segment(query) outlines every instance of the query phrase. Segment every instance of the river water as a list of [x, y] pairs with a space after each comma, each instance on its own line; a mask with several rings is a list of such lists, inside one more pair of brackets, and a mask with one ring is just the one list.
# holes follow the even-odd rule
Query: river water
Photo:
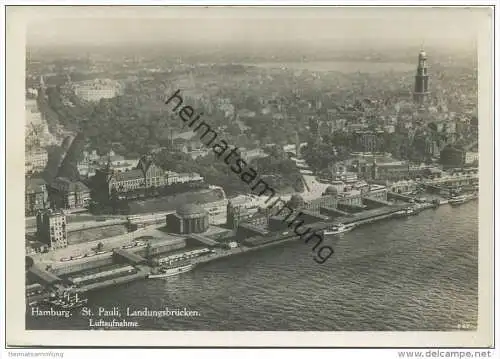
[[[247, 330], [354, 331], [457, 330], [461, 326], [475, 327], [477, 319], [478, 261], [478, 233], [477, 202], [470, 202], [458, 207], [444, 205], [437, 209], [424, 211], [417, 216], [370, 224], [330, 239], [336, 253], [323, 264], [314, 262], [311, 246], [302, 242], [294, 242], [205, 264], [177, 277], [139, 281], [88, 293], [89, 305], [92, 309], [119, 307], [124, 314], [126, 308], [160, 310], [166, 308], [196, 310], [200, 316], [186, 317], [139, 318], [139, 329], [150, 330]], [[89, 329], [89, 319], [77, 313], [68, 319], [27, 316], [27, 329]]]
[[384, 62], [362, 61], [312, 61], [310, 62], [270, 62], [246, 63], [243, 65], [251, 66], [255, 66], [268, 69], [282, 69], [284, 68], [297, 71], [304, 70], [318, 72], [340, 72], [345, 74], [354, 73], [370, 73], [393, 72], [414, 72], [416, 64], [412, 62], [411, 63], [399, 62]]

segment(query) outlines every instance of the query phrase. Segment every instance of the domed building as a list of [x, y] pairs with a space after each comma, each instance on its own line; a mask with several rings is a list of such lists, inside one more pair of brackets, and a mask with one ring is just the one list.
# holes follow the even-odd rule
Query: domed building
[[206, 231], [209, 227], [209, 215], [207, 211], [199, 205], [193, 204], [184, 204], [179, 207], [175, 213], [167, 215], [167, 229], [171, 232], [180, 234], [201, 233]]
[[303, 197], [298, 194], [293, 194], [290, 199], [288, 203], [288, 205], [290, 208], [297, 209], [302, 208], [305, 206], [305, 202], [303, 198]]

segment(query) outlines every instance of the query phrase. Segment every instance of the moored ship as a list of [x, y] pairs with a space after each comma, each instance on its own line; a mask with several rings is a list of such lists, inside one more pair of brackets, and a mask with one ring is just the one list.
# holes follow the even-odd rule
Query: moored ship
[[455, 196], [449, 199], [448, 203], [453, 206], [455, 206], [463, 204], [469, 201], [477, 198], [477, 194], [470, 194], [468, 195], [463, 195]]
[[195, 266], [191, 263], [183, 263], [185, 264], [181, 264], [169, 266], [164, 266], [160, 267], [157, 269], [152, 271], [147, 277], [147, 278], [151, 279], [168, 277], [176, 275], [187, 272], [193, 269]]
[[398, 217], [407, 217], [411, 216], [416, 215], [418, 214], [418, 210], [417, 212], [414, 208], [407, 208], [394, 213], [397, 218]]

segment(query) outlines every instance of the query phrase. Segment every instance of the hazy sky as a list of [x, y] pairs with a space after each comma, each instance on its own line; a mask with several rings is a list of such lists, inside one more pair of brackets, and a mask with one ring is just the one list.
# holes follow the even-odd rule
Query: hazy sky
[[410, 42], [434, 45], [468, 47], [476, 37], [479, 22], [489, 20], [489, 9], [439, 8], [258, 8], [170, 8], [160, 7], [138, 8], [89, 8], [73, 7], [59, 8], [43, 7], [37, 14], [37, 18], [29, 22], [27, 33], [28, 45], [86, 45], [183, 42], [204, 44], [232, 42], [255, 43], [306, 41], [316, 45], [331, 41], [357, 42], [361, 44], [375, 42], [401, 44]]

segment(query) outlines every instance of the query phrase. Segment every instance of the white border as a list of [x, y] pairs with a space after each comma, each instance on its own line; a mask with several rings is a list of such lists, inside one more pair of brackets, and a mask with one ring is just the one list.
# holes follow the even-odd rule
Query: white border
[[[426, 347], [460, 346], [467, 345], [485, 345], [492, 340], [483, 341], [485, 332], [472, 338], [470, 333], [402, 332], [385, 333], [375, 332], [338, 332], [334, 333], [316, 332], [197, 332], [118, 332], [106, 331], [104, 336], [102, 332], [62, 331], [17, 331], [24, 326], [24, 305], [22, 308], [23, 318], [15, 317], [15, 299], [6, 301], [9, 306], [8, 315], [8, 334], [10, 339], [19, 343], [53, 345], [61, 344], [70, 345], [96, 345], [103, 344], [124, 345], [170, 345], [181, 346], [204, 345], [208, 346], [255, 345], [285, 346], [289, 345], [304, 346], [350, 346], [354, 347], [367, 346], [405, 347], [422, 345]], [[481, 198], [484, 204], [487, 198], [491, 198], [491, 179], [492, 172], [485, 155], [491, 147], [491, 141], [481, 135]], [[412, 4], [421, 6], [444, 5], [472, 5], [466, 1], [442, 1], [438, 3], [429, 1], [394, 1], [380, 2], [350, 1], [347, 5], [408, 5]], [[307, 5], [298, 1], [269, 1], [267, 2], [239, 2], [238, 5]], [[7, 224], [15, 221], [14, 214], [20, 212], [12, 199], [8, 201]], [[24, 136], [23, 131], [19, 132], [9, 121], [9, 150], [13, 147], [12, 140]], [[7, 179], [9, 198], [22, 187], [10, 175]], [[6, 160], [10, 172], [19, 169], [14, 157], [19, 158], [17, 154], [13, 156], [13, 151], [8, 151], [9, 155]], [[10, 90], [7, 94], [9, 107], [21, 108], [19, 99]], [[141, 2], [121, 1], [120, 5], [166, 5], [158, 1], [145, 1]], [[47, 1], [8, 1], [7, 5], [26, 4], [47, 4]], [[91, 5], [87, 2], [52, 1], [50, 5], [77, 5], [82, 4]], [[202, 2], [169, 2], [168, 5], [206, 5]], [[9, 247], [8, 268], [19, 267], [14, 261], [9, 261], [14, 250]], [[481, 283], [484, 283], [484, 271], [489, 269], [480, 262], [480, 271]], [[482, 95], [489, 92], [488, 83], [484, 87], [480, 82], [480, 91]], [[227, 1], [212, 1], [210, 5], [232, 5]], [[98, 5], [117, 4], [117, 1], [100, 1]], [[491, 5], [491, 2], [478, 1], [473, 5]], [[487, 209], [480, 218], [487, 218], [492, 209]], [[332, 2], [318, 1], [313, 5], [328, 5]], [[8, 61], [8, 76], [15, 76]], [[484, 222], [481, 222], [481, 236], [485, 235]], [[20, 20], [16, 20], [13, 24], [19, 30]], [[492, 118], [492, 114], [485, 114], [480, 107], [481, 119], [483, 114]], [[16, 85], [9, 82], [9, 90]], [[488, 288], [481, 286], [481, 293]], [[8, 109], [9, 115], [13, 116], [12, 110]], [[7, 228], [10, 239], [11, 229]], [[9, 294], [12, 289], [9, 282]], [[9, 239], [9, 246], [14, 244]], [[8, 49], [12, 54], [12, 48]]]

